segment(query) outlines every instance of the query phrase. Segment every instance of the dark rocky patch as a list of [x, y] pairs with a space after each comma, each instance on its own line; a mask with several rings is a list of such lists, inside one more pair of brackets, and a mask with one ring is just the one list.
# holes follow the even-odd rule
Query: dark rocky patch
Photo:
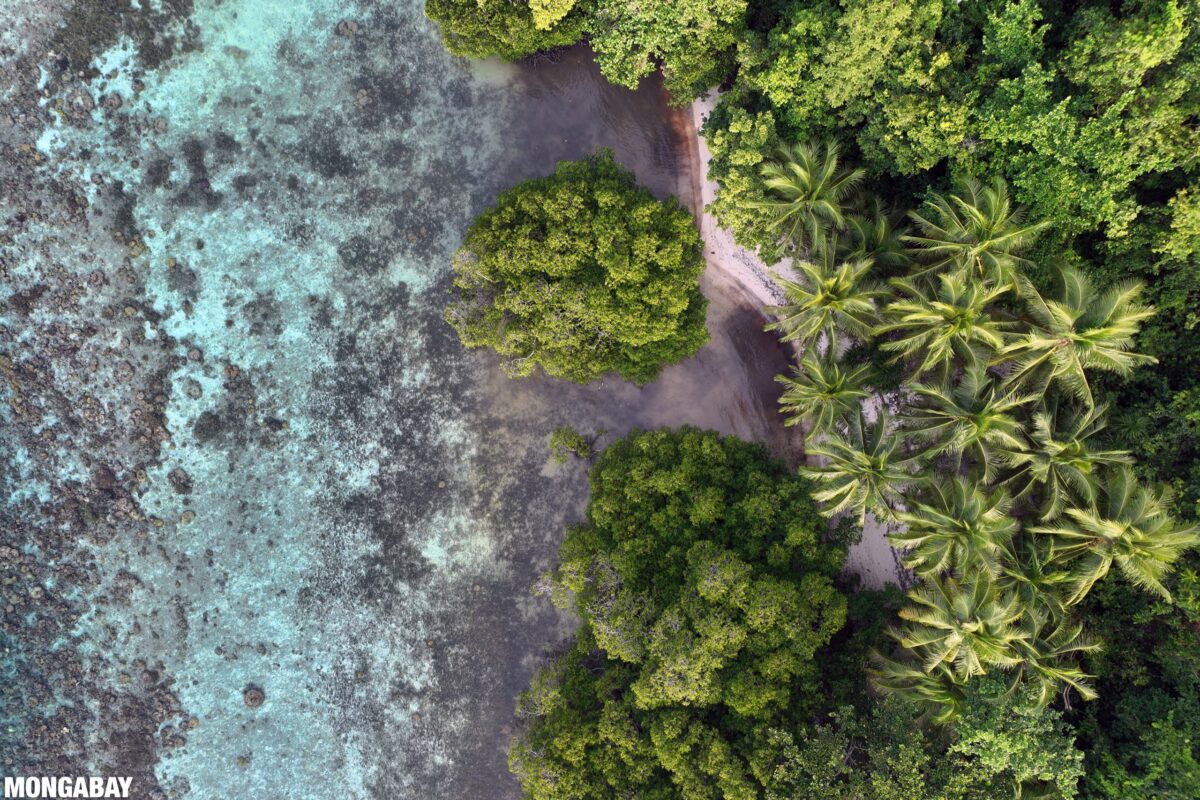
[[48, 291], [49, 287], [44, 284], [36, 284], [23, 291], [18, 292], [9, 296], [7, 302], [9, 306], [20, 314], [27, 316], [29, 315], [40, 298]]
[[393, 256], [393, 252], [390, 243], [377, 237], [357, 235], [338, 246], [338, 254], [342, 264], [347, 270], [374, 276], [389, 264]]
[[165, 157], [152, 158], [146, 165], [143, 182], [150, 188], [159, 188], [165, 186], [170, 181], [172, 165], [171, 160]]
[[192, 138], [183, 143], [183, 154], [190, 177], [186, 188], [176, 196], [176, 201], [181, 205], [189, 207], [202, 206], [211, 212], [221, 205], [221, 195], [213, 190], [209, 178], [209, 174], [205, 159], [206, 153], [204, 145], [198, 139]]
[[342, 150], [335, 122], [329, 121], [317, 122], [304, 138], [300, 148], [300, 155], [307, 164], [322, 177], [328, 179], [349, 177], [356, 174], [357, 166], [354, 159]]

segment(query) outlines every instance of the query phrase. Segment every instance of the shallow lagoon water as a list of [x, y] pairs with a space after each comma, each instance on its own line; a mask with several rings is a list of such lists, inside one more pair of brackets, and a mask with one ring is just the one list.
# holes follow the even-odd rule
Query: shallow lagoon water
[[[654, 79], [635, 93], [606, 85], [583, 47], [530, 64], [470, 63], [446, 56], [419, 2], [360, 3], [227, 0], [197, 3], [176, 25], [193, 43], [150, 69], [136, 43], [120, 38], [97, 55], [86, 84], [93, 97], [121, 96], [119, 108], [99, 102], [84, 118], [46, 125], [35, 142], [41, 169], [80, 187], [91, 207], [127, 231], [117, 256], [71, 236], [45, 247], [54, 231], [26, 229], [26, 261], [13, 266], [14, 285], [45, 269], [51, 254], [67, 265], [93, 250], [100, 261], [68, 269], [131, 269], [141, 294], [126, 298], [118, 313], [142, 330], [136, 348], [165, 383], [158, 459], [129, 469], [140, 509], [127, 537], [81, 546], [101, 581], [74, 593], [84, 612], [61, 645], [83, 654], [88, 682], [116, 690], [149, 671], [168, 676], [182, 712], [157, 729], [154, 774], [167, 795], [199, 798], [499, 798], [517, 795], [504, 760], [517, 692], [572, 625], [529, 589], [551, 562], [565, 524], [580, 517], [586, 498], [586, 465], [549, 460], [545, 436], [560, 423], [612, 438], [635, 426], [695, 424], [769, 442], [782, 455], [791, 441], [774, 416], [772, 377], [784, 358], [734, 291], [706, 281], [714, 343], [643, 389], [609, 378], [585, 388], [543, 378], [511, 382], [487, 354], [465, 352], [441, 319], [452, 252], [469, 220], [506, 186], [607, 145], [659, 195], [690, 192], [684, 132]], [[53, 495], [28, 453], [7, 468], [11, 509]], [[115, 747], [110, 729], [97, 724], [75, 756], [80, 767], [103, 769]], [[85, 449], [55, 453], [56, 475], [86, 482], [97, 467]], [[34, 306], [22, 319], [4, 319], [8, 328], [54, 325], [55, 311]], [[122, 389], [97, 375], [87, 391], [115, 406]], [[89, 701], [98, 720], [107, 713], [100, 690]], [[266, 695], [255, 709], [244, 700], [250, 686]], [[90, 379], [64, 370], [63, 382]]]

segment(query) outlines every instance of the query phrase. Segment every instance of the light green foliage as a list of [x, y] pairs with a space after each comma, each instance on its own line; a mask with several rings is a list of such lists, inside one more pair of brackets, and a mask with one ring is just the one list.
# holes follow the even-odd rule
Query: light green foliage
[[985, 57], [980, 67], [980, 78], [1010, 77], [1020, 73], [1026, 66], [1041, 61], [1045, 48], [1044, 41], [1048, 26], [1042, 23], [1043, 13], [1038, 0], [1018, 0], [998, 4], [989, 9], [982, 33], [982, 44]]
[[661, 64], [665, 84], [674, 103], [685, 104], [722, 81], [733, 70], [735, 46], [745, 30], [746, 0], [596, 0], [588, 26], [590, 41], [605, 77], [615, 84], [636, 88], [639, 80]]
[[[1200, 188], [1187, 187], [1179, 190], [1171, 200], [1168, 207], [1171, 216], [1169, 230], [1158, 245], [1154, 249], [1169, 258], [1182, 261], [1187, 259], [1200, 257]], [[1195, 326], [1195, 316], [1191, 322]]]
[[588, 160], [560, 163], [553, 176], [528, 181], [501, 194], [496, 205], [475, 220], [454, 260], [456, 299], [445, 313], [467, 347], [488, 346], [504, 356], [506, 369], [514, 376], [529, 376], [539, 365], [549, 374], [584, 383], [612, 370], [639, 384], [652, 380], [664, 365], [692, 355], [707, 341], [704, 300], [697, 285], [703, 266], [699, 236], [691, 216], [673, 198], [663, 203], [635, 184], [632, 174], [614, 162], [610, 152], [603, 151]]
[[1063, 55], [1063, 72], [1072, 82], [1089, 88], [1102, 98], [1113, 98], [1125, 91], [1142, 86], [1148, 71], [1175, 59], [1189, 31], [1185, 23], [1187, 0], [1182, 5], [1175, 0], [1144, 0], [1131, 4], [1136, 10], [1121, 19], [1116, 19], [1107, 7], [1084, 7], [1074, 19], [1071, 43]]
[[705, 122], [703, 133], [712, 157], [708, 166], [708, 177], [720, 184], [720, 191], [707, 209], [723, 227], [731, 230], [740, 245], [757, 250], [766, 263], [774, 263], [781, 259], [785, 247], [773, 225], [775, 218], [762, 174], [762, 166], [780, 144], [773, 115], [769, 111], [753, 114], [726, 100], [722, 100]]
[[1004, 682], [995, 679], [979, 682], [974, 691], [968, 694], [963, 713], [955, 727], [957, 738], [948, 751], [953, 756], [960, 756], [977, 769], [991, 774], [996, 782], [1010, 785], [1013, 798], [1075, 798], [1077, 784], [1084, 773], [1082, 752], [1075, 748], [1073, 734], [1058, 712], [1048, 708], [1026, 690], [1006, 699]]
[[566, 462], [570, 453], [585, 460], [590, 459], [594, 453], [592, 442], [580, 432], [569, 426], [561, 426], [554, 429], [549, 437], [548, 444], [555, 462], [561, 464]]
[[584, 15], [574, 0], [529, 0], [528, 5], [521, 0], [425, 0], [425, 14], [439, 24], [446, 49], [457, 55], [475, 58], [495, 56], [511, 60], [519, 59], [537, 52], [576, 43], [583, 35]]
[[813, 656], [845, 622], [846, 602], [831, 583], [845, 553], [820, 542], [826, 528], [808, 496], [806, 484], [757, 446], [690, 429], [636, 433], [610, 446], [594, 467], [587, 523], [568, 532], [552, 582], [559, 601], [572, 601], [583, 623], [572, 649], [536, 678], [520, 707], [526, 724], [509, 757], [527, 797], [540, 800], [634, 796], [641, 798], [760, 798], [761, 785], [752, 765], [771, 759], [767, 732], [813, 711], [819, 677]]
[[790, 134], [801, 139], [827, 135], [840, 126], [864, 125], [858, 144], [871, 168], [885, 167], [905, 174], [930, 167], [956, 149], [967, 134], [969, 105], [956, 99], [956, 70], [963, 56], [957, 49], [941, 47], [934, 37], [942, 23], [946, 4], [924, 0], [850, 0], [840, 3], [797, 3], [788, 8], [782, 21], [769, 34], [765, 48], [743, 48], [743, 85], [766, 96]]
[[[1200, 140], [1196, 124], [1196, 98], [1199, 4], [1194, 0], [1149, 0], [1126, 3], [1118, 15], [1109, 3], [1085, 2], [1073, 16], [1032, 0], [983, 0], [968, 4], [935, 0], [828, 0], [786, 5], [782, 18], [762, 39], [749, 39], [740, 49], [741, 73], [728, 102], [772, 114], [789, 140], [833, 136], [856, 143], [864, 164], [874, 174], [915, 175], [946, 163], [954, 170], [1004, 175], [1015, 188], [1017, 199], [1051, 224], [1058, 237], [1100, 229], [1112, 239], [1128, 235], [1142, 208], [1136, 182], [1195, 166]], [[1047, 12], [1060, 29], [1048, 40]]]
[[829, 431], [857, 417], [862, 402], [870, 396], [867, 386], [872, 371], [868, 364], [849, 368], [832, 358], [818, 356], [813, 349], [807, 349], [797, 367], [793, 367], [792, 376], [780, 375], [775, 379], [786, 387], [780, 398], [780, 411], [786, 416], [785, 425], [791, 426], [804, 423], [810, 425], [810, 432], [817, 435]]
[[550, 30], [559, 22], [572, 11], [576, 4], [576, 0], [529, 0], [528, 4], [533, 17], [536, 28], [545, 31]]
[[1030, 63], [1016, 76], [998, 81], [992, 94], [979, 107], [979, 134], [986, 159], [1004, 172], [1018, 188], [1018, 196], [1040, 216], [1053, 221], [1058, 231], [1071, 234], [1105, 225], [1108, 237], [1125, 237], [1141, 209], [1133, 184], [1144, 176], [1172, 171], [1180, 164], [1195, 163], [1197, 132], [1193, 120], [1196, 101], [1189, 88], [1198, 76], [1193, 53], [1198, 5], [1192, 0], [1131, 3], [1119, 19], [1106, 6], [1085, 4], [1064, 33], [1068, 48], [1048, 63]]
[[[840, 331], [862, 338], [869, 338], [872, 326], [878, 322], [880, 305], [890, 294], [884, 285], [868, 278], [874, 263], [869, 259], [839, 261], [834, 243], [828, 241], [818, 248], [813, 258], [795, 262], [797, 281], [775, 276], [775, 281], [783, 290], [785, 305], [767, 308], [777, 319], [764, 327], [769, 331], [779, 331], [782, 341], [796, 341], [806, 348], [816, 345], [822, 337], [828, 339]], [[827, 349], [836, 350], [830, 343]]]

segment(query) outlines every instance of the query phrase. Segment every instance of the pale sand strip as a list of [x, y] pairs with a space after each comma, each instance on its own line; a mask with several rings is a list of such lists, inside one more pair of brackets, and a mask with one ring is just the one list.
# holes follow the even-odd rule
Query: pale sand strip
[[[771, 280], [768, 267], [753, 253], [735, 242], [732, 234], [720, 226], [712, 215], [705, 210], [715, 197], [718, 184], [708, 179], [707, 168], [711, 155], [699, 132], [705, 118], [711, 112], [716, 100], [716, 93], [712, 92], [692, 103], [690, 110], [691, 130], [687, 176], [680, 178], [691, 186], [682, 186], [680, 196], [686, 200], [699, 220], [707, 264], [706, 277], [712, 284], [741, 295], [760, 309], [780, 303], [783, 297], [777, 285]], [[887, 539], [887, 527], [868, 515], [860, 542], [850, 548], [845, 568], [847, 572], [858, 575], [866, 588], [880, 588], [889, 583], [905, 586], [909, 584], [908, 575], [900, 564], [898, 553], [890, 545]]]

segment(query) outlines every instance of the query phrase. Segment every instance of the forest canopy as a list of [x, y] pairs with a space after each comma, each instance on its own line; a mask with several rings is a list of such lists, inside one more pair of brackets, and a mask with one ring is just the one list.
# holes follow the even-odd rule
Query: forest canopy
[[473, 0], [426, 0], [426, 14], [439, 24], [445, 44], [452, 53], [475, 58], [494, 56], [512, 60], [575, 43], [586, 37], [606, 78], [615, 84], [635, 89], [640, 79], [660, 68], [673, 102], [683, 105], [723, 80], [735, 68], [738, 43], [745, 32], [749, 0], [652, 0], [634, 3], [627, 0]]
[[688, 428], [635, 433], [607, 448], [591, 472], [592, 493], [586, 523], [569, 531], [550, 582], [556, 601], [573, 606], [583, 623], [570, 650], [539, 675], [521, 704], [527, 727], [512, 750], [511, 763], [529, 798], [642, 797], [755, 797], [771, 766], [764, 746], [776, 730], [819, 709], [819, 673], [813, 656], [844, 624], [847, 601], [832, 585], [845, 551], [824, 542], [825, 525], [808, 494], [807, 484], [757, 445]]
[[[799, 354], [790, 372], [779, 377], [786, 423], [804, 429], [812, 498], [830, 520], [885, 523], [911, 584], [904, 599], [835, 584], [847, 603], [847, 624], [811, 657], [872, 682], [807, 676], [807, 705], [793, 707], [747, 741], [745, 725], [721, 729], [681, 757], [652, 736], [640, 776], [664, 798], [988, 797], [1191, 798], [1200, 780], [1200, 535], [1200, 176], [1200, 0], [978, 0], [772, 0], [701, 4], [598, 0], [572, 6], [607, 78], [628, 87], [657, 65], [676, 103], [719, 89], [702, 132], [712, 156], [707, 175], [720, 187], [708, 211], [744, 245], [777, 266], [781, 298], [768, 325]], [[639, 681], [641, 662], [610, 657], [587, 604], [577, 649], [554, 667], [553, 692], [624, 674], [600, 692], [569, 695], [592, 713], [621, 696], [632, 705], [619, 730], [644, 733], [642, 710], [622, 687]], [[613, 785], [578, 795], [536, 779], [546, 718], [534, 712], [513, 764], [532, 797], [612, 796]], [[634, 753], [629, 741], [597, 734], [573, 753]], [[569, 588], [586, 596], [591, 576]]]
[[504, 357], [506, 370], [513, 376], [527, 376], [540, 366], [549, 375], [585, 383], [611, 371], [639, 384], [652, 380], [663, 366], [694, 354], [707, 341], [706, 302], [697, 285], [704, 263], [693, 217], [673, 198], [661, 202], [635, 183], [632, 173], [615, 162], [610, 151], [603, 150], [589, 159], [560, 163], [552, 176], [529, 180], [501, 194], [495, 207], [478, 216], [454, 258], [454, 300], [445, 315], [467, 347], [490, 347]]

